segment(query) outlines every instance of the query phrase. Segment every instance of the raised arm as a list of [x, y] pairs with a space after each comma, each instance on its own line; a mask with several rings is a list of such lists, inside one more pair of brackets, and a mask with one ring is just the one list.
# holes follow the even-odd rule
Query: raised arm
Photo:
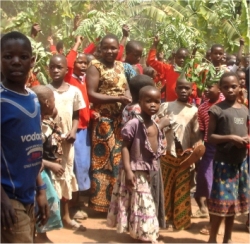
[[240, 40], [240, 45], [237, 55], [237, 63], [240, 63], [241, 62], [242, 54], [244, 47], [244, 40], [242, 37]]

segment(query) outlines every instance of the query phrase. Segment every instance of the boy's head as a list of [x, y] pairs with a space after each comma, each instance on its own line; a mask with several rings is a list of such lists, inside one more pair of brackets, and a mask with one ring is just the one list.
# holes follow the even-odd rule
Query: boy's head
[[35, 59], [32, 55], [32, 49], [30, 40], [23, 34], [17, 31], [13, 31], [6, 34], [0, 39], [1, 45], [1, 71], [3, 75], [5, 81], [8, 81], [12, 83], [21, 84], [25, 85], [30, 69], [34, 66]]
[[222, 45], [218, 44], [214, 44], [211, 48], [211, 52], [210, 57], [211, 55], [211, 61], [214, 65], [218, 65], [222, 64], [223, 60], [224, 53], [224, 49]]
[[91, 54], [85, 54], [87, 58], [87, 65], [93, 60], [95, 59], [95, 56]]
[[245, 87], [246, 83], [246, 73], [242, 70], [237, 70], [236, 74], [238, 75], [240, 86], [241, 88]]
[[189, 53], [187, 49], [185, 48], [180, 48], [176, 51], [175, 58], [175, 62], [179, 67], [183, 67], [184, 65], [185, 59], [188, 57]]
[[139, 63], [140, 60], [142, 55], [143, 50], [143, 46], [141, 42], [137, 41], [129, 41], [126, 46], [125, 49], [126, 53], [126, 57], [125, 62], [126, 62], [132, 65]]
[[82, 53], [78, 53], [76, 59], [74, 63], [74, 74], [78, 76], [79, 77], [84, 75], [86, 71], [88, 63], [86, 54]]
[[58, 53], [59, 54], [63, 54], [63, 47], [64, 49], [63, 41], [62, 40], [58, 41], [58, 43], [56, 45], [56, 49]]
[[220, 90], [219, 85], [218, 83], [214, 83], [214, 84], [209, 85], [205, 88], [204, 95], [207, 96], [205, 97], [211, 101], [209, 102], [216, 102], [219, 98], [220, 94]]
[[139, 104], [141, 108], [142, 113], [143, 115], [143, 113], [148, 115], [151, 116], [157, 113], [160, 107], [161, 101], [161, 94], [159, 90], [156, 87], [152, 86], [145, 86], [141, 88], [139, 92]]
[[230, 102], [235, 102], [239, 94], [240, 86], [239, 79], [236, 73], [232, 72], [226, 72], [221, 76], [219, 84], [220, 85], [220, 89], [223, 94], [224, 95], [226, 100]]
[[249, 65], [250, 57], [248, 56], [244, 56], [246, 57], [242, 57], [242, 61], [241, 61], [244, 68], [247, 68]]
[[63, 81], [66, 74], [68, 70], [67, 67], [67, 61], [65, 56], [60, 54], [56, 54], [58, 55], [53, 55], [50, 60], [49, 67], [49, 72], [50, 76], [54, 82], [61, 82]]
[[187, 81], [185, 77], [179, 77], [177, 81], [175, 91], [177, 95], [177, 100], [183, 102], [187, 103], [192, 92], [192, 83]]
[[153, 80], [155, 78], [157, 74], [156, 70], [149, 66], [144, 68], [143, 69], [143, 74], [148, 76], [152, 78]]
[[235, 64], [236, 64], [236, 56], [232, 54], [228, 54], [226, 57], [226, 64], [227, 66], [231, 66]]
[[55, 100], [53, 91], [49, 88], [43, 85], [39, 85], [31, 88], [36, 94], [38, 98], [40, 104], [41, 110], [42, 119], [46, 116], [50, 116], [52, 115], [55, 108]]
[[139, 101], [139, 95], [140, 89], [144, 87], [145, 86], [153, 86], [154, 88], [154, 83], [152, 79], [149, 76], [145, 75], [135, 75], [129, 82], [129, 86], [132, 98], [132, 102], [134, 103], [138, 103]]

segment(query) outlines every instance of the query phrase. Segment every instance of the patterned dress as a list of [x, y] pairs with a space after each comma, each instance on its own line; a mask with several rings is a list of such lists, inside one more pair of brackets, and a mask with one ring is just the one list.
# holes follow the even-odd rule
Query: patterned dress
[[[121, 131], [122, 111], [124, 107], [121, 103], [117, 102], [113, 103], [93, 104], [93, 110], [101, 115], [98, 120], [93, 120], [91, 124], [92, 140], [92, 160], [90, 172], [91, 184], [91, 195], [89, 201], [89, 207], [97, 211], [104, 212], [108, 212], [109, 205], [114, 184], [115, 184], [119, 169], [119, 164], [121, 157], [121, 146], [122, 144]], [[100, 74], [98, 93], [113, 96], [120, 96], [125, 94], [125, 89], [127, 85], [127, 81], [124, 72], [123, 62], [115, 61], [113, 68], [107, 68], [104, 64], [97, 60], [92, 60], [91, 65], [96, 67]]]

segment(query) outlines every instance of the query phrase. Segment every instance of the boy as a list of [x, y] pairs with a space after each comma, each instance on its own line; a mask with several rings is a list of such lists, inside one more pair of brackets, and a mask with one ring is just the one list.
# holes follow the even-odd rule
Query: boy
[[[185, 78], [180, 77], [177, 81], [176, 87], [177, 101], [162, 103], [158, 115], [159, 119], [167, 115], [169, 118], [170, 126], [163, 128], [164, 133], [167, 141], [167, 150], [166, 155], [161, 156], [161, 161], [165, 198], [165, 208], [167, 221], [169, 230], [173, 228], [180, 229], [189, 227], [191, 223], [190, 220], [191, 210], [190, 187], [190, 172], [189, 165], [179, 166], [185, 158], [182, 157], [182, 152], [187, 149], [197, 145], [200, 140], [200, 135], [197, 117], [197, 108], [188, 103], [189, 97], [192, 91], [192, 83], [187, 82]], [[195, 164], [195, 161], [191, 162]]]
[[25, 88], [27, 77], [30, 70], [34, 64], [34, 58], [32, 55], [31, 43], [27, 37], [21, 33], [15, 31], [5, 34], [1, 39], [1, 71], [4, 77], [1, 86], [1, 186], [1, 242], [4, 243], [8, 242], [12, 243], [16, 242], [23, 243], [33, 243], [34, 219], [34, 199], [36, 198], [38, 208], [37, 221], [40, 225], [44, 225], [47, 221], [48, 217], [48, 205], [45, 191], [46, 187], [41, 178], [40, 171], [42, 160], [42, 144], [40, 114], [40, 107], [36, 95], [30, 90]]

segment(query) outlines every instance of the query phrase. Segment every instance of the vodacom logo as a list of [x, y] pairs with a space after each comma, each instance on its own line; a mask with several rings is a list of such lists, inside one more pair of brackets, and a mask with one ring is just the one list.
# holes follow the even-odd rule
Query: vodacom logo
[[22, 142], [28, 141], [27, 142], [31, 141], [42, 140], [42, 135], [35, 132], [35, 133], [22, 136], [21, 137]]

